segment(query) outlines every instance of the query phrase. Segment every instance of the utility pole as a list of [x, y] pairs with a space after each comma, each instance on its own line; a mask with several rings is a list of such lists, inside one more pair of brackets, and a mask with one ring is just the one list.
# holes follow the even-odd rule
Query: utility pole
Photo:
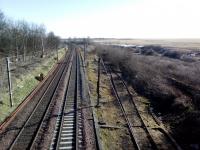
[[16, 46], [17, 56], [16, 60], [18, 63], [19, 57], [19, 51], [18, 46]]
[[11, 79], [10, 66], [10, 59], [11, 58], [7, 57], [6, 56], [7, 68], [8, 81], [9, 91], [10, 103], [10, 107], [14, 106], [13, 105], [12, 96], [12, 83]]
[[41, 36], [42, 48], [42, 59], [44, 56], [44, 50], [45, 52], [44, 46], [44, 42], [42, 36]]
[[87, 46], [86, 45], [86, 39], [84, 39], [84, 63], [86, 66], [86, 50]]
[[98, 61], [98, 74], [97, 87], [97, 105], [95, 106], [100, 107], [100, 62], [101, 60], [99, 56]]
[[58, 48], [56, 48], [57, 58], [57, 63], [59, 59], [58, 56], [59, 58], [58, 53]]
[[23, 60], [25, 63], [26, 59], [26, 50], [25, 43], [25, 39], [23, 39]]

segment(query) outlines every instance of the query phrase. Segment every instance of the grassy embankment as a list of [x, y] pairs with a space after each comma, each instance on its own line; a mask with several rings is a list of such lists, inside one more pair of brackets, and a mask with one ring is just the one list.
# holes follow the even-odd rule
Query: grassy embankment
[[[8, 92], [6, 89], [2, 94], [2, 104], [0, 104], [0, 122], [2, 122], [24, 99], [34, 88], [40, 82], [35, 79], [36, 78], [34, 77], [41, 73], [43, 73], [45, 77], [49, 71], [54, 65], [57, 61], [55, 58], [56, 58], [56, 55], [51, 55], [53, 56], [46, 57], [40, 61], [38, 62], [32, 62], [34, 63], [34, 67], [30, 67], [31, 69], [30, 68], [29, 70], [29, 66], [22, 66], [26, 68], [25, 71], [20, 74], [20, 76], [15, 76], [15, 78], [13, 74], [13, 79], [14, 81], [12, 86], [13, 88], [13, 101], [14, 105], [11, 109], [10, 105], [8, 93]], [[65, 50], [64, 49], [60, 49], [59, 52], [59, 60], [65, 54]]]
[[[101, 73], [101, 77], [100, 92], [101, 96], [100, 101], [100, 107], [94, 107], [95, 113], [95, 117], [96, 115], [99, 124], [102, 124], [106, 127], [102, 128], [100, 125], [100, 137], [102, 145], [104, 149], [120, 149], [129, 148], [133, 147], [130, 137], [125, 124], [125, 121], [122, 115], [114, 96], [113, 96], [108, 78], [105, 74]], [[97, 73], [97, 59], [95, 54], [94, 53], [90, 53], [87, 58], [88, 62], [87, 70], [88, 74], [89, 83], [91, 92], [91, 97], [92, 105], [96, 105], [97, 93], [96, 94]]]

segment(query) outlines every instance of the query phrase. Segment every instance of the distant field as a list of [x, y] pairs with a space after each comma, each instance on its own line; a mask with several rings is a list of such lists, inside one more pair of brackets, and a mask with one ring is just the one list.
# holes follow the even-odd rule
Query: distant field
[[180, 48], [180, 50], [195, 50], [200, 51], [200, 39], [94, 39], [95, 42], [97, 42], [109, 44], [124, 44], [141, 45], [158, 45], [166, 47], [176, 48]]

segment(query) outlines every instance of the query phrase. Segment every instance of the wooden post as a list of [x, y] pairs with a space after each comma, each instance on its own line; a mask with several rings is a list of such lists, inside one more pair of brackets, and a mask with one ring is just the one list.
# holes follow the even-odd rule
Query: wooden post
[[86, 39], [84, 39], [84, 63], [86, 66], [86, 51], [87, 47], [86, 43]]
[[98, 74], [97, 87], [97, 105], [95, 106], [99, 107], [100, 103], [100, 99], [99, 101], [100, 97], [100, 60], [101, 60], [99, 56], [98, 61]]
[[84, 43], [84, 61], [86, 64], [85, 58], [86, 60], [86, 43]]
[[23, 60], [25, 63], [26, 59], [26, 52], [25, 39], [23, 39]]
[[43, 37], [41, 37], [42, 47], [42, 58], [44, 58], [44, 53], [45, 49], [44, 48], [44, 44]]
[[9, 89], [10, 104], [10, 108], [11, 107], [13, 106], [12, 95], [12, 83], [10, 69], [10, 61], [9, 57], [6, 57], [7, 67], [8, 83]]
[[56, 48], [57, 58], [57, 63], [59, 59], [58, 56], [59, 58], [58, 53], [58, 48]]
[[17, 45], [16, 47], [17, 55], [16, 62], [18, 62], [19, 58], [19, 50]]

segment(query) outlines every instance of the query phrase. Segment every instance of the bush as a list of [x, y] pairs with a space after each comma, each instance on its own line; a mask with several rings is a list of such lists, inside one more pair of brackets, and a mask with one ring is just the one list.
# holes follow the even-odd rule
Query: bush
[[[98, 53], [111, 63], [116, 67], [121, 69], [124, 75], [132, 84], [137, 91], [142, 94], [150, 98], [159, 103], [159, 108], [162, 104], [164, 107], [167, 103], [168, 108], [172, 106], [183, 109], [180, 107], [180, 103], [176, 102], [179, 98], [184, 96], [182, 95], [186, 95], [184, 101], [188, 101], [191, 99], [187, 95], [183, 89], [178, 87], [167, 80], [169, 78], [173, 78], [184, 83], [192, 86], [196, 88], [200, 88], [200, 80], [198, 76], [200, 73], [200, 66], [199, 62], [190, 63], [184, 62], [180, 60], [172, 59], [166, 57], [154, 56], [137, 55], [133, 53], [131, 53], [125, 49], [118, 48], [110, 46], [105, 46], [101, 47], [98, 47]], [[183, 107], [188, 107], [187, 102], [184, 102]], [[176, 55], [178, 53], [172, 53]]]
[[[200, 62], [196, 61], [182, 61], [176, 58], [180, 58], [180, 54], [177, 52], [168, 51], [164, 53], [167, 57], [143, 55], [138, 55], [134, 53], [131, 53], [125, 49], [115, 48], [107, 46], [100, 50], [99, 54], [103, 56], [106, 60], [110, 62], [116, 67], [120, 68], [122, 72], [123, 78], [129, 82], [138, 93], [145, 96], [149, 98], [155, 109], [156, 110], [162, 113], [162, 118], [170, 124], [174, 133], [174, 135], [178, 138], [182, 145], [187, 146], [191, 143], [199, 143], [200, 135], [200, 93], [200, 77], [199, 79], [200, 71]], [[153, 49], [151, 46], [151, 50]], [[147, 51], [149, 52], [149, 48]]]
[[156, 52], [161, 54], [165, 52], [166, 50], [166, 49], [160, 46], [150, 45], [146, 45], [148, 46], [145, 46], [141, 49], [145, 50], [149, 50], [150, 49]]
[[173, 51], [167, 51], [162, 55], [170, 58], [179, 59], [181, 58], [181, 54], [179, 52]]

